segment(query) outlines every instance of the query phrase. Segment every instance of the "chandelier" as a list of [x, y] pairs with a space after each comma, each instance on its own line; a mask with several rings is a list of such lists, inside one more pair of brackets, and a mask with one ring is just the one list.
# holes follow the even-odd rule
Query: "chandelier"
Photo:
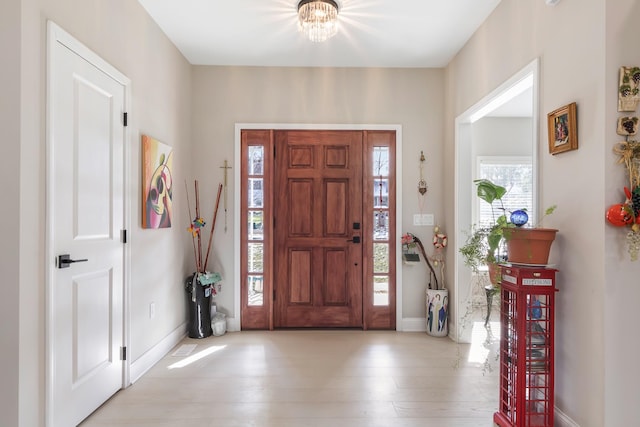
[[337, 32], [337, 26], [338, 4], [332, 0], [301, 0], [298, 5], [299, 29], [306, 34], [309, 39], [314, 42], [322, 42], [334, 36]]

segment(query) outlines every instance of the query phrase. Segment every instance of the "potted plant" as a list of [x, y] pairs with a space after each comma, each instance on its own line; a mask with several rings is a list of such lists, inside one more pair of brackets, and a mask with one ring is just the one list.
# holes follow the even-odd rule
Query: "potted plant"
[[505, 260], [503, 252], [504, 230], [516, 226], [507, 220], [506, 211], [502, 199], [507, 191], [505, 187], [496, 184], [486, 179], [473, 180], [477, 188], [477, 196], [491, 206], [492, 214], [492, 221], [485, 225], [474, 225], [465, 243], [460, 249], [465, 265], [471, 268], [474, 273], [478, 273], [481, 267], [487, 266], [491, 283], [496, 286], [500, 280], [498, 263]]
[[507, 192], [506, 188], [496, 184], [486, 179], [474, 180], [477, 187], [477, 196], [491, 205], [492, 215], [492, 220], [490, 224], [482, 226], [474, 225], [464, 245], [459, 249], [465, 263], [476, 275], [482, 266], [487, 266], [490, 284], [485, 287], [487, 302], [487, 314], [485, 320], [485, 326], [489, 321], [493, 296], [498, 292], [501, 279], [501, 272], [499, 263], [507, 261], [511, 263], [530, 264], [547, 264], [551, 244], [558, 230], [541, 228], [538, 226], [544, 218], [554, 212], [556, 205], [547, 208], [541, 220], [532, 228], [523, 227], [528, 221], [528, 216], [525, 210], [518, 210], [508, 213], [504, 206], [503, 197]]
[[554, 229], [540, 227], [542, 220], [548, 215], [552, 214], [556, 208], [556, 204], [545, 210], [544, 214], [540, 222], [533, 227], [517, 226], [519, 227], [512, 227], [503, 231], [503, 235], [506, 243], [507, 253], [507, 258], [510, 263], [518, 264], [547, 265], [551, 246], [558, 230]]

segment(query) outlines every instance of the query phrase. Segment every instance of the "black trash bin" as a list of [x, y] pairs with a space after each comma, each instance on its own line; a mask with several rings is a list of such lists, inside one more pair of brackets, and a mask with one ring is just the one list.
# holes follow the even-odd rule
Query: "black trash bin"
[[211, 316], [210, 310], [211, 302], [210, 292], [204, 292], [210, 288], [202, 286], [200, 283], [193, 283], [195, 274], [188, 277], [185, 281], [185, 289], [187, 292], [189, 308], [188, 336], [191, 338], [205, 338], [212, 335]]

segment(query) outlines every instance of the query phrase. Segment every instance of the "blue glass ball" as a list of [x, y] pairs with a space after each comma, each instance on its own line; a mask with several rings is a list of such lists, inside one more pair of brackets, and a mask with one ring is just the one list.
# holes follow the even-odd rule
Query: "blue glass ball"
[[520, 227], [528, 222], [528, 214], [523, 210], [516, 210], [511, 213], [510, 218], [511, 223], [512, 223], [518, 227]]

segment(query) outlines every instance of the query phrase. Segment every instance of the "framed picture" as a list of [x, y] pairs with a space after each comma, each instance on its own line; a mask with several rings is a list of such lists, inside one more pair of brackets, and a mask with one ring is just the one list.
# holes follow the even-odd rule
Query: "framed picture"
[[172, 201], [173, 181], [172, 176], [173, 152], [171, 147], [147, 135], [142, 135], [142, 198], [141, 202], [142, 210], [142, 227], [154, 229], [171, 227], [172, 215]]
[[578, 149], [577, 118], [577, 107], [575, 102], [559, 108], [548, 114], [549, 153], [553, 155], [564, 152]]

